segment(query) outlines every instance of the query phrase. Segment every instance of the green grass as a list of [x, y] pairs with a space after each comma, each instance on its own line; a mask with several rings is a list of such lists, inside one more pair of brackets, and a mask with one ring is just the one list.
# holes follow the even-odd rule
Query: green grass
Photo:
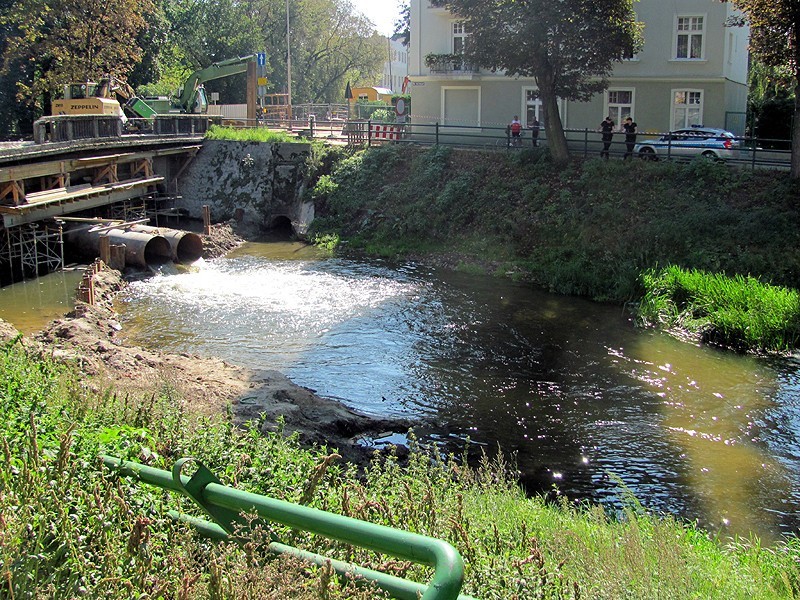
[[298, 140], [298, 138], [283, 131], [274, 131], [263, 128], [237, 128], [225, 127], [213, 125], [209, 129], [206, 134], [206, 139], [215, 140], [241, 141], [250, 142], [275, 143], [296, 143], [304, 140]]
[[797, 347], [800, 336], [800, 295], [796, 290], [765, 284], [752, 277], [712, 274], [671, 266], [659, 271], [651, 270], [642, 275], [642, 284], [646, 291], [638, 310], [639, 319], [649, 323], [701, 333], [707, 341], [741, 350], [754, 349], [768, 351], [786, 351]]
[[212, 543], [166, 517], [169, 509], [198, 514], [188, 499], [109, 474], [96, 459], [102, 452], [167, 470], [181, 456], [200, 458], [226, 485], [444, 539], [456, 546], [467, 563], [463, 592], [486, 600], [544, 598], [678, 598], [793, 598], [800, 594], [800, 545], [795, 537], [770, 549], [749, 541], [723, 545], [691, 525], [649, 515], [631, 499], [623, 519], [612, 519], [598, 507], [546, 504], [541, 498], [527, 498], [514, 480], [514, 466], [497, 457], [470, 469], [454, 458], [442, 459], [415, 447], [405, 467], [391, 453], [378, 456], [364, 474], [330, 460], [330, 448], [302, 449], [295, 437], [280, 431], [261, 433], [258, 422], [240, 430], [224, 415], [211, 419], [189, 414], [168, 384], [138, 400], [113, 390], [96, 392], [94, 383], [78, 377], [73, 371], [27, 354], [17, 344], [0, 349], [0, 596], [10, 598], [108, 597], [113, 598], [377, 598], [379, 592], [339, 580], [328, 571], [270, 555], [264, 551], [266, 534], [274, 534], [287, 543], [422, 581], [430, 579], [430, 570], [280, 527], [243, 531], [243, 544]]

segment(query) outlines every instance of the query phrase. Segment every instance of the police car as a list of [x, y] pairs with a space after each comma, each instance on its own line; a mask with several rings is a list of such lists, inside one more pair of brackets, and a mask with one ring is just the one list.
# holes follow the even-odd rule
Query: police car
[[736, 159], [739, 155], [739, 141], [733, 133], [722, 129], [693, 126], [692, 127], [673, 131], [657, 139], [642, 141], [634, 146], [634, 153], [642, 159], [651, 160], [657, 160], [661, 158], [691, 158], [701, 156], [709, 159], [718, 160]]

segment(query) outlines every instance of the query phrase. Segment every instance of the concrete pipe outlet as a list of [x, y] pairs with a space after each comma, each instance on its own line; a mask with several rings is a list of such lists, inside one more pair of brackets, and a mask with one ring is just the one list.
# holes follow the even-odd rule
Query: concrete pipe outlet
[[99, 255], [100, 251], [100, 241], [101, 237], [107, 237], [112, 245], [125, 245], [125, 265], [144, 268], [155, 267], [171, 262], [172, 258], [172, 248], [167, 238], [159, 235], [115, 228], [110, 229], [106, 226], [98, 226], [87, 229], [77, 229], [68, 233], [68, 239], [82, 249], [94, 252]]
[[147, 225], [136, 225], [130, 226], [129, 230], [152, 235], [157, 235], [166, 238], [169, 242], [172, 254], [171, 255], [173, 261], [182, 264], [190, 264], [201, 258], [203, 253], [203, 242], [201, 237], [195, 233], [167, 228], [147, 226]]

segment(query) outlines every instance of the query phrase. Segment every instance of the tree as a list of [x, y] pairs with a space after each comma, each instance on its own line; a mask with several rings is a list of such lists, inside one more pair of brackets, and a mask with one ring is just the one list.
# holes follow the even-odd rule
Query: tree
[[408, 47], [410, 44], [410, 4], [408, 0], [402, 0], [399, 17], [395, 22], [394, 27], [394, 36], [398, 38], [404, 46]]
[[734, 17], [730, 20], [729, 25], [750, 25], [750, 50], [752, 55], [767, 66], [788, 68], [792, 75], [794, 90], [794, 118], [792, 128], [792, 143], [791, 176], [800, 179], [800, 3], [795, 0], [731, 0], [733, 5], [743, 13], [743, 17]]
[[25, 81], [18, 81], [18, 97], [28, 103], [40, 103], [43, 110], [47, 108], [45, 100], [64, 84], [73, 81], [95, 80], [108, 73], [124, 80], [132, 66], [140, 60], [140, 49], [136, 42], [137, 36], [146, 26], [145, 16], [153, 10], [152, 0], [26, 0], [15, 3], [5, 16], [5, 21], [11, 32], [3, 52], [3, 68], [6, 73], [17, 60], [35, 65], [32, 78]]
[[614, 63], [639, 50], [642, 44], [641, 23], [636, 21], [632, 0], [431, 0], [431, 5], [444, 6], [462, 20], [469, 37], [464, 50], [465, 59], [472, 64], [495, 71], [503, 71], [508, 77], [534, 77], [542, 103], [544, 124], [554, 161], [565, 162], [568, 158], [568, 149], [558, 108], [558, 99], [585, 101], [607, 88]]

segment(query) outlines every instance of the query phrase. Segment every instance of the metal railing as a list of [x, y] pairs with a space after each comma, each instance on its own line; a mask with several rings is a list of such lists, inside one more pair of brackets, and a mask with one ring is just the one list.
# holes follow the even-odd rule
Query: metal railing
[[[478, 126], [436, 123], [408, 123], [397, 126], [402, 133], [389, 139], [375, 135], [374, 122], [366, 121], [349, 121], [342, 134], [349, 134], [350, 141], [373, 145], [387, 142], [453, 146], [467, 148], [514, 150], [549, 145], [543, 126], [536, 132], [530, 128], [524, 128], [519, 138], [514, 138], [506, 126]], [[657, 157], [637, 151], [630, 156], [624, 132], [614, 132], [608, 151], [609, 157], [626, 158], [626, 153], [632, 158], [668, 160], [685, 160], [701, 156], [704, 150], [711, 151], [727, 163], [752, 168], [790, 169], [791, 160], [791, 142], [786, 140], [746, 137], [735, 137], [730, 140], [736, 144], [729, 152], [720, 148], [701, 148], [688, 141], [667, 139], [662, 152], [658, 153]], [[587, 158], [602, 155], [604, 144], [601, 133], [594, 129], [565, 129], [568, 147], [572, 155]], [[636, 143], [640, 144], [669, 135], [669, 132], [644, 132], [637, 134]]]
[[120, 138], [127, 133], [149, 133], [161, 136], [203, 135], [212, 124], [221, 124], [221, 117], [203, 115], [181, 114], [156, 115], [153, 119], [124, 119], [117, 115], [64, 115], [43, 117], [34, 122], [34, 142], [39, 143]]
[[[114, 472], [189, 496], [214, 522], [170, 511], [171, 517], [196, 527], [200, 532], [212, 538], [224, 540], [230, 539], [238, 527], [248, 525], [241, 515], [245, 513], [256, 513], [263, 519], [419, 564], [434, 567], [434, 574], [428, 585], [419, 583], [275, 542], [270, 543], [269, 548], [276, 553], [287, 554], [320, 565], [330, 564], [339, 575], [354, 574], [363, 577], [400, 600], [475, 600], [460, 593], [464, 572], [463, 560], [458, 552], [445, 541], [251, 493], [224, 486], [205, 466], [191, 458], [184, 458], [177, 461], [170, 472], [108, 456], [102, 456], [103, 463]], [[187, 464], [195, 465], [197, 471], [190, 477], [182, 473]]]

